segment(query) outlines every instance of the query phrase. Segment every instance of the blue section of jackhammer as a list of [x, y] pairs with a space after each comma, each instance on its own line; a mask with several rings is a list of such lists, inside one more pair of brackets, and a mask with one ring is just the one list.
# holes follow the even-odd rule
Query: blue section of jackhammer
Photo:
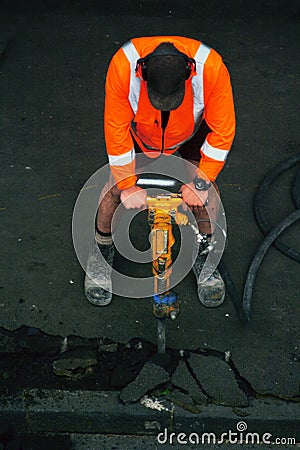
[[177, 300], [177, 295], [174, 291], [163, 294], [157, 294], [153, 295], [153, 299], [155, 304], [159, 304], [170, 305], [176, 302]]

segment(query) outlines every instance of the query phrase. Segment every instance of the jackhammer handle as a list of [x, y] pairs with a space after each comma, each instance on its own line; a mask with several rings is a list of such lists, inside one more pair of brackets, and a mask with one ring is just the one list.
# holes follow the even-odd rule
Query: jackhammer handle
[[150, 177], [142, 174], [138, 179], [136, 183], [136, 185], [147, 190], [148, 189], [152, 188], [153, 189], [164, 189], [171, 193], [177, 193], [179, 192], [182, 185], [182, 184], [183, 183], [176, 179], [168, 177], [163, 176], [159, 178], [154, 176]]

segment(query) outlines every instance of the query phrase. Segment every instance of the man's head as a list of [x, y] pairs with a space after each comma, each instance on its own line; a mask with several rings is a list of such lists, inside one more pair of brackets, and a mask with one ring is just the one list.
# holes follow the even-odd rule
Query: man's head
[[185, 80], [189, 78], [191, 71], [193, 60], [177, 50], [173, 44], [165, 42], [161, 44], [149, 55], [145, 58], [141, 60], [142, 68], [142, 73], [143, 79], [147, 81], [147, 87], [149, 99], [152, 105], [157, 109], [165, 111], [173, 110], [179, 107], [184, 99], [185, 91]]

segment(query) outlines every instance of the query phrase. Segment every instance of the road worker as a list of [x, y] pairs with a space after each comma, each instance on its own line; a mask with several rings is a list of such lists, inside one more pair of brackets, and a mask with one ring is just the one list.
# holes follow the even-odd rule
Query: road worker
[[[141, 152], [149, 159], [157, 158], [162, 154], [167, 155], [176, 154], [193, 164], [194, 172], [189, 182], [181, 187], [182, 201], [192, 210], [204, 239], [193, 267], [197, 282], [199, 300], [206, 308], [221, 305], [225, 297], [225, 283], [216, 267], [205, 282], [199, 282], [199, 276], [207, 256], [202, 246], [209, 248], [213, 232], [212, 222], [217, 219], [219, 195], [214, 196], [213, 192], [219, 193], [216, 180], [224, 165], [235, 135], [235, 116], [232, 89], [229, 73], [220, 55], [213, 49], [198, 40], [177, 36], [153, 36], [134, 38], [124, 44], [111, 59], [106, 77], [104, 121], [105, 142], [111, 174], [110, 180], [101, 193], [96, 220], [95, 242], [89, 256], [85, 279], [85, 295], [92, 304], [100, 306], [108, 305], [112, 299], [111, 270], [103, 267], [103, 258], [99, 257], [99, 250], [108, 264], [112, 267], [115, 253], [111, 226], [113, 216], [120, 202], [127, 209], [146, 208], [147, 191], [138, 186], [135, 165], [136, 154]], [[205, 220], [209, 216], [213, 221]]]

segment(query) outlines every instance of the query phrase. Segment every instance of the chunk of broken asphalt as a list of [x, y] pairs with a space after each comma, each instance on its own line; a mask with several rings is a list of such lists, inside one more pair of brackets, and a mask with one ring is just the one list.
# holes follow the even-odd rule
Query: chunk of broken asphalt
[[203, 404], [207, 403], [207, 398], [189, 371], [186, 365], [183, 361], [179, 361], [178, 365], [171, 379], [172, 384], [186, 391], [189, 395], [195, 402], [199, 404]]
[[165, 394], [165, 399], [169, 401], [175, 405], [180, 407], [186, 410], [196, 414], [200, 412], [201, 412], [200, 407], [195, 404], [192, 398], [187, 394], [183, 393], [177, 389], [175, 389], [166, 395]]
[[125, 404], [132, 403], [137, 401], [147, 393], [156, 387], [169, 381], [170, 379], [169, 375], [164, 369], [159, 366], [155, 364], [150, 362], [146, 362], [137, 376], [133, 381], [120, 392], [119, 397], [121, 401]]
[[[80, 379], [85, 375], [83, 374], [75, 373], [77, 369], [86, 370], [93, 366], [97, 365], [96, 352], [92, 350], [84, 348], [82, 349], [79, 348], [65, 353], [63, 357], [53, 362], [52, 365], [54, 373], [59, 376], [65, 376], [69, 378]], [[88, 373], [84, 372], [86, 374]]]
[[197, 354], [191, 354], [188, 361], [194, 374], [205, 392], [211, 397], [213, 402], [220, 405], [229, 406], [248, 406], [248, 399], [246, 395], [239, 387], [237, 381], [233, 372], [229, 365], [224, 361], [214, 356], [205, 356]]

